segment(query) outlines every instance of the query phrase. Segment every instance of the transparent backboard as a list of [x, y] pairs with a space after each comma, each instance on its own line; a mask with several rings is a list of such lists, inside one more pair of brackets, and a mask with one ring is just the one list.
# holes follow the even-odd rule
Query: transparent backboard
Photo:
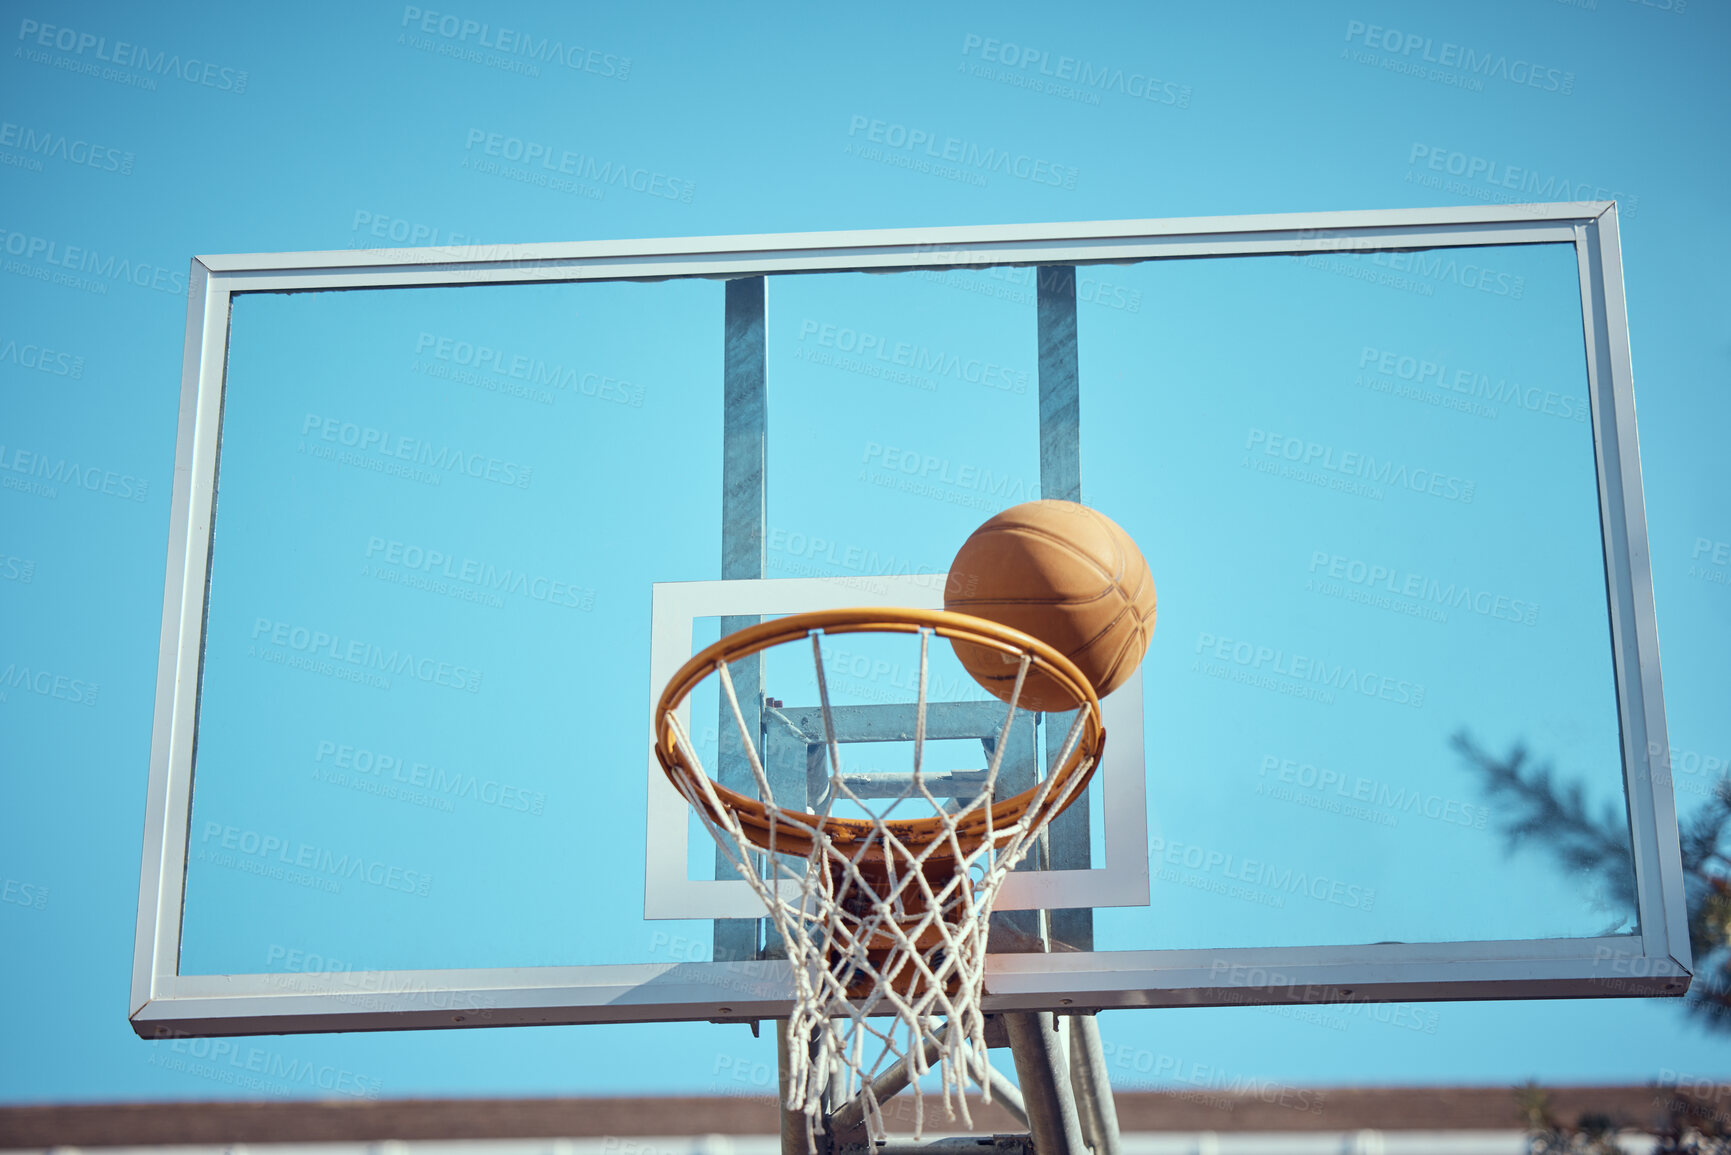
[[[1139, 678], [1107, 700], [1108, 757], [1088, 794], [1004, 895], [1014, 945], [993, 960], [988, 1006], [1107, 1006], [1198, 1002], [1682, 993], [1688, 977], [1668, 780], [1650, 775], [1645, 751], [1664, 747], [1614, 226], [1606, 205], [915, 235], [885, 234], [438, 253], [202, 259], [195, 272], [134, 1004], [141, 1034], [773, 1016], [790, 988], [750, 897], [648, 754], [652, 706], [671, 669], [725, 632], [763, 617], [832, 605], [940, 605], [950, 557], [995, 511], [1044, 496], [1080, 499], [1110, 515], [1142, 545], [1160, 593], [1155, 638]], [[894, 639], [829, 639], [829, 685], [867, 729], [912, 697], [916, 653]], [[1574, 789], [1586, 853], [1573, 871], [1510, 849], [1524, 786], [1541, 766]], [[749, 698], [760, 754], [804, 760], [798, 712], [816, 705], [810, 657], [769, 657]], [[931, 692], [958, 719], [933, 764], [966, 775], [990, 755], [991, 699], [944, 653]], [[713, 697], [692, 703], [692, 734], [726, 779], [726, 715]], [[909, 745], [873, 732], [848, 754], [861, 773], [904, 771]], [[1026, 776], [1040, 776], [1062, 719], [1037, 718], [1026, 731]]]

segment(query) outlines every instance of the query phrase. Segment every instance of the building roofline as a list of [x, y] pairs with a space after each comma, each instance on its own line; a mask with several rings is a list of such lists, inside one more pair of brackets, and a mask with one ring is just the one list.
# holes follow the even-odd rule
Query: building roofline
[[[0, 1150], [32, 1148], [402, 1140], [508, 1139], [667, 1135], [672, 1122], [682, 1134], [767, 1135], [777, 1132], [776, 1102], [768, 1096], [390, 1099], [71, 1103], [0, 1107]], [[1234, 1091], [1210, 1088], [1116, 1092], [1121, 1130], [1126, 1133], [1195, 1132], [1507, 1131], [1527, 1125], [1512, 1088], [1505, 1086], [1298, 1087], [1269, 1083]], [[1652, 1085], [1546, 1087], [1555, 1117], [1571, 1123], [1584, 1113], [1608, 1115], [1630, 1128], [1649, 1130], [1662, 1119], [1674, 1092]], [[1007, 1112], [972, 1101], [974, 1131], [988, 1133], [1020, 1130]], [[911, 1131], [913, 1119], [897, 1120], [899, 1103], [890, 1103], [885, 1113], [892, 1132]]]

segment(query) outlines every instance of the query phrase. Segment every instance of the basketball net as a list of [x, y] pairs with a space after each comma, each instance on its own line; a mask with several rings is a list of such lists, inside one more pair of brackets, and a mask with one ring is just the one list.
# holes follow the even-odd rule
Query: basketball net
[[[1085, 790], [1103, 742], [1098, 700], [1086, 688], [1050, 774], [1010, 800], [996, 800], [997, 779], [1025, 682], [1032, 667], [1085, 688], [1081, 675], [1042, 642], [978, 619], [926, 611], [865, 611], [976, 623], [990, 631], [990, 638], [918, 624], [920, 659], [910, 785], [869, 819], [833, 817], [838, 801], [874, 813], [843, 781], [819, 629], [799, 629], [799, 615], [742, 632], [738, 637], [774, 626], [811, 641], [829, 760], [830, 786], [822, 814], [778, 805], [733, 685], [727, 660], [765, 647], [727, 655], [727, 639], [688, 664], [662, 697], [656, 747], [665, 768], [737, 871], [764, 903], [788, 958], [794, 983], [785, 1107], [806, 1116], [809, 1139], [820, 1130], [827, 1092], [832, 1112], [840, 1101], [859, 1095], [868, 1136], [875, 1145], [887, 1133], [872, 1082], [898, 1062], [906, 1064], [914, 1102], [914, 1135], [924, 1130], [924, 1078], [937, 1065], [946, 1115], [972, 1126], [964, 1091], [970, 1076], [990, 1098], [982, 1000], [990, 914], [1003, 884], [1051, 819]], [[922, 764], [926, 741], [928, 651], [933, 632], [1008, 649], [1003, 636], [1014, 635], [1020, 665], [980, 793], [950, 806], [932, 791]], [[696, 679], [685, 675], [719, 647], [725, 652], [697, 674], [714, 673], [739, 732], [761, 804], [753, 806], [707, 776], [670, 699], [683, 677], [685, 694]], [[894, 820], [890, 816], [906, 803], [935, 817], [921, 821]], [[882, 628], [912, 633], [906, 623]]]

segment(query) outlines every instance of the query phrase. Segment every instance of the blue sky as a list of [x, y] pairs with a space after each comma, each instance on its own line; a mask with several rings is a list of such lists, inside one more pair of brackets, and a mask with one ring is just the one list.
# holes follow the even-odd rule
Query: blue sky
[[[11, 1101], [320, 1094], [334, 1088], [244, 1075], [255, 1053], [341, 1073], [339, 1095], [606, 1093], [738, 1089], [772, 1054], [742, 1027], [644, 1026], [259, 1039], [208, 1063], [191, 1044], [143, 1044], [124, 1023], [191, 254], [1376, 208], [1534, 199], [1619, 199], [1652, 553], [1680, 808], [1699, 803], [1731, 745], [1724, 712], [1731, 522], [1720, 462], [1726, 415], [1723, 281], [1699, 255], [1721, 250], [1725, 130], [1724, 15], [1693, 3], [1130, 6], [1062, 17], [1035, 6], [862, 12], [567, 9], [303, 6], [291, 23], [223, 8], [148, 15], [117, 4], [14, 10], [1, 75], [0, 445], [100, 470], [97, 490], [0, 491], [0, 661], [65, 678], [61, 697], [7, 688], [0, 707], [2, 978], [31, 997], [0, 1055], [0, 1095]], [[571, 691], [609, 717], [639, 707], [639, 680], [563, 665], [574, 648], [636, 653], [643, 582], [717, 576], [717, 396], [693, 387], [719, 360], [719, 284], [516, 289], [505, 306], [449, 294], [253, 298], [238, 304], [225, 496], [243, 516], [219, 524], [206, 757], [194, 821], [368, 838], [405, 884], [330, 898], [194, 864], [187, 970], [286, 968], [287, 950], [457, 966], [630, 957], [563, 909], [557, 824], [632, 803], [643, 761], [574, 795], [561, 756], [636, 742], [565, 708]], [[1325, 765], [1483, 805], [1442, 744], [1466, 720], [1497, 750], [1520, 736], [1615, 799], [1593, 563], [1589, 430], [1556, 414], [1443, 412], [1360, 383], [1386, 349], [1579, 394], [1567, 364], [1575, 291], [1567, 255], [1531, 248], [1494, 257], [1521, 298], [1439, 282], [1405, 293], [1290, 262], [1105, 270], [1083, 283], [1084, 491], [1143, 542], [1162, 592], [1149, 733], [1166, 760], [1150, 789], [1157, 838], [1250, 846], [1379, 891], [1376, 910], [1222, 908], [1181, 887], [1154, 909], [1105, 917], [1101, 934], [1177, 946], [1583, 932], [1617, 921], [1533, 855], [1504, 858], [1493, 831], [1338, 822], [1290, 800], [1221, 812], [1285, 762]], [[940, 567], [984, 510], [856, 485], [892, 448], [1033, 477], [1033, 335], [1012, 304], [1030, 286], [985, 274], [791, 279], [772, 297], [772, 437], [770, 501], [772, 573], [845, 572], [810, 536], [845, 521], [847, 545]], [[1727, 1075], [1731, 1043], [1701, 1035], [1672, 1004], [1612, 1001], [1112, 1014], [1101, 1023], [1127, 1083], [1252, 1078], [1283, 1084], [1585, 1082]], [[461, 684], [368, 698], [249, 658], [259, 624], [308, 622], [369, 641], [442, 630], [440, 658], [508, 694], [516, 803], [405, 817], [304, 790], [325, 741], [477, 765], [489, 756]], [[1422, 712], [1354, 702], [1329, 711], [1188, 676], [1206, 635], [1405, 663], [1430, 692]], [[1368, 442], [1451, 470], [1502, 501], [1324, 502], [1239, 460], [1271, 435]], [[1420, 574], [1463, 568], [1542, 608], [1536, 624], [1400, 619], [1304, 588], [1321, 568], [1387, 556]], [[564, 580], [566, 604], [457, 605], [320, 580], [455, 538], [474, 556]], [[347, 422], [484, 451], [512, 469], [459, 487], [368, 477], [301, 450]], [[815, 361], [828, 323], [984, 357], [998, 382], [897, 386]], [[588, 373], [552, 405], [464, 389], [451, 338], [580, 358]], [[648, 174], [640, 187], [515, 179], [529, 150], [614, 162]], [[1028, 157], [1022, 175], [921, 162], [974, 146]], [[641, 849], [617, 833], [627, 883], [604, 917], [628, 926]], [[1097, 93], [1050, 88], [1082, 65], [1126, 78]], [[1381, 765], [1380, 747], [1434, 738], [1435, 761]], [[527, 58], [501, 27], [567, 45], [563, 60]], [[1509, 62], [1483, 79], [1452, 65], [1464, 50]], [[1538, 698], [1516, 663], [1538, 659], [1548, 675]]]

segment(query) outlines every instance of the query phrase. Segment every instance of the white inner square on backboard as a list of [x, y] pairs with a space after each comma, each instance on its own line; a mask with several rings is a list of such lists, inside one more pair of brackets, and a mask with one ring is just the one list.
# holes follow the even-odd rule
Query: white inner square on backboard
[[[1007, 880], [994, 907], [1000, 910], [1049, 909], [1148, 905], [1149, 871], [1141, 674], [1136, 675], [1102, 702], [1104, 723], [1109, 739], [1099, 771], [1102, 805], [1095, 819], [1103, 830], [1103, 865], [1088, 869], [1018, 871]], [[858, 578], [816, 578], [656, 583], [652, 593], [650, 717], [667, 681], [693, 653], [694, 624], [698, 619], [731, 615], [778, 615], [844, 608], [869, 603], [941, 610], [945, 574], [873, 577], [869, 593], [861, 590]], [[691, 878], [692, 854], [712, 855], [712, 846], [691, 839], [690, 804], [674, 789], [651, 750], [648, 760], [648, 832], [645, 871], [645, 917], [651, 919], [761, 918], [766, 911], [745, 881]], [[689, 702], [682, 709], [682, 722], [690, 729]]]

